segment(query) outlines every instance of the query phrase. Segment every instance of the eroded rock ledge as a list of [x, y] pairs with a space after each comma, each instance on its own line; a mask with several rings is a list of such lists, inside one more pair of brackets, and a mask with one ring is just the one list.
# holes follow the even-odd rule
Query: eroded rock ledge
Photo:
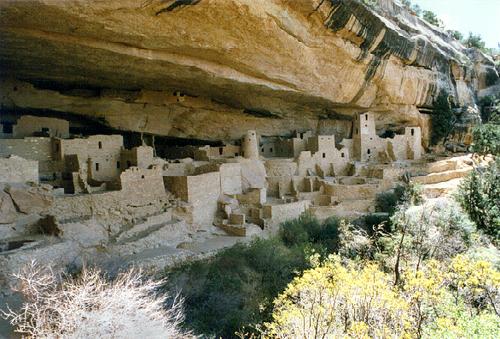
[[366, 109], [379, 113], [377, 127], [416, 124], [423, 128], [424, 140], [427, 133], [427, 116], [420, 113], [419, 108], [431, 109], [436, 95], [443, 89], [460, 105], [473, 105], [475, 92], [487, 87], [486, 74], [496, 72], [490, 60], [482, 55], [472, 53], [444, 33], [413, 16], [392, 0], [382, 0], [376, 12], [354, 0], [319, 0], [289, 1], [281, 0], [165, 1], [153, 0], [144, 2], [116, 0], [103, 2], [33, 0], [29, 1], [8, 1], [0, 3], [0, 49], [2, 108], [12, 110], [35, 109], [89, 116], [117, 130], [143, 132], [166, 136], [215, 140], [235, 140], [248, 128], [257, 129], [264, 135], [291, 135], [292, 131], [311, 129], [320, 133], [337, 133], [341, 138], [350, 134], [345, 120]]

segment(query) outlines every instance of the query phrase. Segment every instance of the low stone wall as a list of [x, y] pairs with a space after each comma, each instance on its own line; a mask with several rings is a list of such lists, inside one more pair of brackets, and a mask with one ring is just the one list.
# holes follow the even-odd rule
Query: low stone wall
[[211, 172], [194, 176], [164, 177], [165, 187], [182, 200], [192, 205], [192, 219], [193, 223], [202, 226], [207, 225], [211, 225], [213, 221], [218, 208], [218, 201], [221, 191], [221, 181], [219, 172]]
[[39, 179], [38, 170], [38, 161], [31, 160], [27, 160], [17, 156], [12, 156], [8, 158], [0, 158], [0, 183], [20, 183], [31, 182], [38, 183]]
[[311, 203], [310, 201], [306, 200], [289, 203], [273, 205], [269, 204], [263, 206], [263, 218], [268, 220], [265, 226], [274, 227], [286, 221], [298, 218], [301, 214], [307, 211]]
[[135, 219], [154, 214], [160, 212], [164, 207], [167, 201], [167, 195], [164, 187], [160, 169], [147, 169], [132, 168], [121, 174], [121, 190], [92, 194], [85, 194], [70, 196], [62, 196], [56, 197], [52, 208], [46, 213], [56, 216], [60, 221], [67, 221], [90, 218], [96, 218], [108, 224], [132, 221]]

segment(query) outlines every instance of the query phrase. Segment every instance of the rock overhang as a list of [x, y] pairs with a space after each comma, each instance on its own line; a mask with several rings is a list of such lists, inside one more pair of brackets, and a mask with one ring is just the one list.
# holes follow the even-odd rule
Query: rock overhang
[[[224, 105], [229, 115], [250, 127], [255, 117], [278, 119], [290, 127], [308, 128], [334, 113], [349, 116], [363, 110], [386, 112], [388, 121], [408, 120], [416, 123], [416, 106], [430, 106], [441, 89], [445, 89], [453, 96], [460, 96], [464, 91], [457, 91], [450, 63], [468, 67], [463, 61], [471, 62], [458, 44], [443, 33], [411, 16], [391, 1], [382, 1], [380, 14], [352, 0], [310, 1], [303, 2], [227, 0], [215, 3], [211, 1], [152, 1], [140, 4], [134, 1], [112, 1], [93, 3], [82, 1], [8, 1], [0, 5], [0, 39], [4, 47], [0, 50], [0, 76], [32, 83], [43, 82], [54, 87], [116, 89], [138, 92], [145, 90], [168, 93], [181, 92], [193, 97], [206, 98], [205, 114], [214, 110], [209, 101]], [[102, 105], [94, 107], [109, 125], [126, 130], [140, 130], [135, 124], [117, 125], [116, 112], [107, 113]], [[149, 132], [174, 136], [195, 136], [199, 132], [185, 133], [174, 123], [163, 132], [156, 130]], [[63, 108], [77, 114], [88, 115], [94, 104], [90, 98], [87, 109], [82, 110], [80, 100]], [[170, 112], [178, 110], [167, 105], [162, 113], [155, 110], [156, 119], [175, 120]], [[18, 98], [14, 105], [27, 108], [34, 103]], [[283, 134], [288, 128], [277, 128], [275, 134]], [[475, 90], [473, 81], [468, 81], [465, 86]], [[400, 112], [414, 112], [402, 118]], [[40, 109], [52, 109], [52, 103]], [[215, 132], [214, 139], [222, 137]], [[142, 119], [139, 109], [137, 119]]]

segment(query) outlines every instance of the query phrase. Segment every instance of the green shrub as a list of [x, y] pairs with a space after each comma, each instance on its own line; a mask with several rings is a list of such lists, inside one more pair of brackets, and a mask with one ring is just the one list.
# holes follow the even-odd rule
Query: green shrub
[[378, 1], [379, 0], [361, 0], [359, 1], [371, 8], [375, 8], [379, 6]]
[[390, 191], [377, 194], [375, 204], [375, 208], [377, 212], [382, 212], [389, 213], [391, 216], [396, 210], [398, 205], [405, 202], [413, 205], [417, 205], [423, 203], [422, 190], [419, 185], [412, 182], [410, 182], [404, 185], [397, 185], [394, 189]]
[[473, 221], [476, 223], [477, 227], [493, 237], [497, 243], [500, 238], [500, 173], [499, 169], [500, 165], [500, 160], [490, 163], [488, 167], [479, 167], [467, 175], [462, 182], [459, 187], [457, 199]]
[[288, 221], [283, 223], [280, 227], [280, 236], [286, 246], [292, 246], [305, 243], [309, 241], [310, 236], [310, 232], [316, 232], [313, 230], [321, 228], [320, 224], [317, 219], [306, 213], [302, 215], [297, 219]]
[[[377, 232], [381, 231], [386, 233], [390, 231], [389, 225], [390, 221], [389, 215], [384, 213], [372, 213], [365, 215], [362, 219], [362, 223], [370, 236], [377, 236]], [[383, 225], [382, 229], [378, 229], [380, 225]]]
[[456, 30], [449, 30], [447, 31], [450, 35], [450, 36], [456, 40], [460, 41], [464, 38], [463, 37], [462, 33]]
[[400, 199], [403, 197], [397, 193], [395, 189], [391, 191], [385, 192], [377, 194], [375, 204], [375, 208], [377, 212], [383, 212], [387, 213], [392, 214], [395, 212], [396, 207], [400, 201]]
[[485, 43], [482, 39], [482, 37], [478, 34], [474, 34], [470, 31], [469, 34], [467, 38], [463, 41], [464, 45], [468, 48], [476, 48], [484, 51], [485, 49]]
[[492, 154], [500, 157], [500, 124], [492, 123], [488, 123], [480, 125], [474, 127], [472, 131], [473, 142], [472, 147], [472, 151], [481, 155]]
[[422, 18], [429, 23], [438, 27], [440, 27], [442, 26], [442, 22], [437, 16], [434, 12], [428, 10], [424, 10], [423, 13]]
[[448, 96], [446, 92], [442, 92], [437, 98], [433, 105], [434, 111], [431, 117], [431, 145], [437, 145], [442, 139], [446, 139], [453, 129], [456, 120], [454, 114], [453, 114], [451, 105], [448, 100]]
[[484, 97], [480, 98], [478, 103], [480, 107], [482, 121], [485, 123], [491, 122], [492, 123], [500, 123], [500, 96], [489, 95]]
[[294, 278], [296, 272], [300, 272], [309, 266], [302, 248], [287, 248], [279, 238], [275, 237], [270, 239], [258, 239], [247, 245], [239, 244], [217, 254], [214, 258], [180, 266], [167, 273], [167, 291], [180, 291], [185, 300], [186, 319], [184, 324], [186, 328], [203, 335], [227, 338], [235, 337], [234, 333], [244, 327], [260, 323], [268, 318], [272, 308], [271, 300]]
[[185, 327], [199, 334], [227, 338], [235, 337], [235, 333], [246, 327], [246, 331], [255, 331], [254, 325], [270, 320], [273, 300], [297, 274], [310, 267], [309, 256], [311, 252], [319, 253], [325, 256], [338, 247], [338, 233], [339, 221], [333, 218], [320, 222], [310, 215], [305, 214], [299, 218], [282, 224], [278, 235], [265, 239], [257, 239], [248, 244], [239, 244], [220, 252], [210, 260], [205, 260], [179, 266], [167, 273], [167, 290], [174, 292], [182, 287], [181, 293], [185, 300], [186, 318]]
[[330, 252], [334, 251], [338, 243], [338, 235], [339, 221], [337, 218], [333, 217], [327, 219], [321, 223], [314, 217], [307, 213], [301, 216], [297, 219], [285, 222], [280, 227], [280, 236], [286, 246], [293, 246], [304, 245], [308, 243], [316, 245], [318, 250], [324, 250]]

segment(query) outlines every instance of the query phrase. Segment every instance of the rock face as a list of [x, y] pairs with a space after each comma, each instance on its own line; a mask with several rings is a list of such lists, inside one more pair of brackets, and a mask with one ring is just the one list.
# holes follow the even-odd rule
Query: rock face
[[29, 214], [42, 212], [49, 208], [53, 203], [53, 197], [50, 191], [42, 187], [33, 187], [29, 188], [21, 187], [10, 187], [7, 191], [19, 212]]
[[474, 105], [474, 93], [492, 84], [498, 77], [491, 60], [479, 53], [469, 51], [442, 31], [425, 23], [391, 0], [380, 0], [377, 9], [371, 9], [354, 0], [206, 0], [192, 1], [136, 0], [82, 1], [27, 0], [0, 2], [0, 48], [1, 105], [6, 109], [75, 114], [92, 118], [116, 129], [176, 137], [221, 140], [238, 139], [247, 129], [254, 129], [263, 135], [288, 135], [295, 129], [311, 129], [320, 133], [351, 134], [348, 122], [353, 114], [367, 109], [380, 113], [377, 127], [407, 123], [420, 125], [426, 137], [428, 116], [418, 110], [431, 108], [436, 95], [445, 89], [459, 105]]
[[2, 190], [0, 190], [0, 224], [6, 224], [14, 222], [16, 220], [17, 216], [16, 210], [12, 200], [9, 195]]

